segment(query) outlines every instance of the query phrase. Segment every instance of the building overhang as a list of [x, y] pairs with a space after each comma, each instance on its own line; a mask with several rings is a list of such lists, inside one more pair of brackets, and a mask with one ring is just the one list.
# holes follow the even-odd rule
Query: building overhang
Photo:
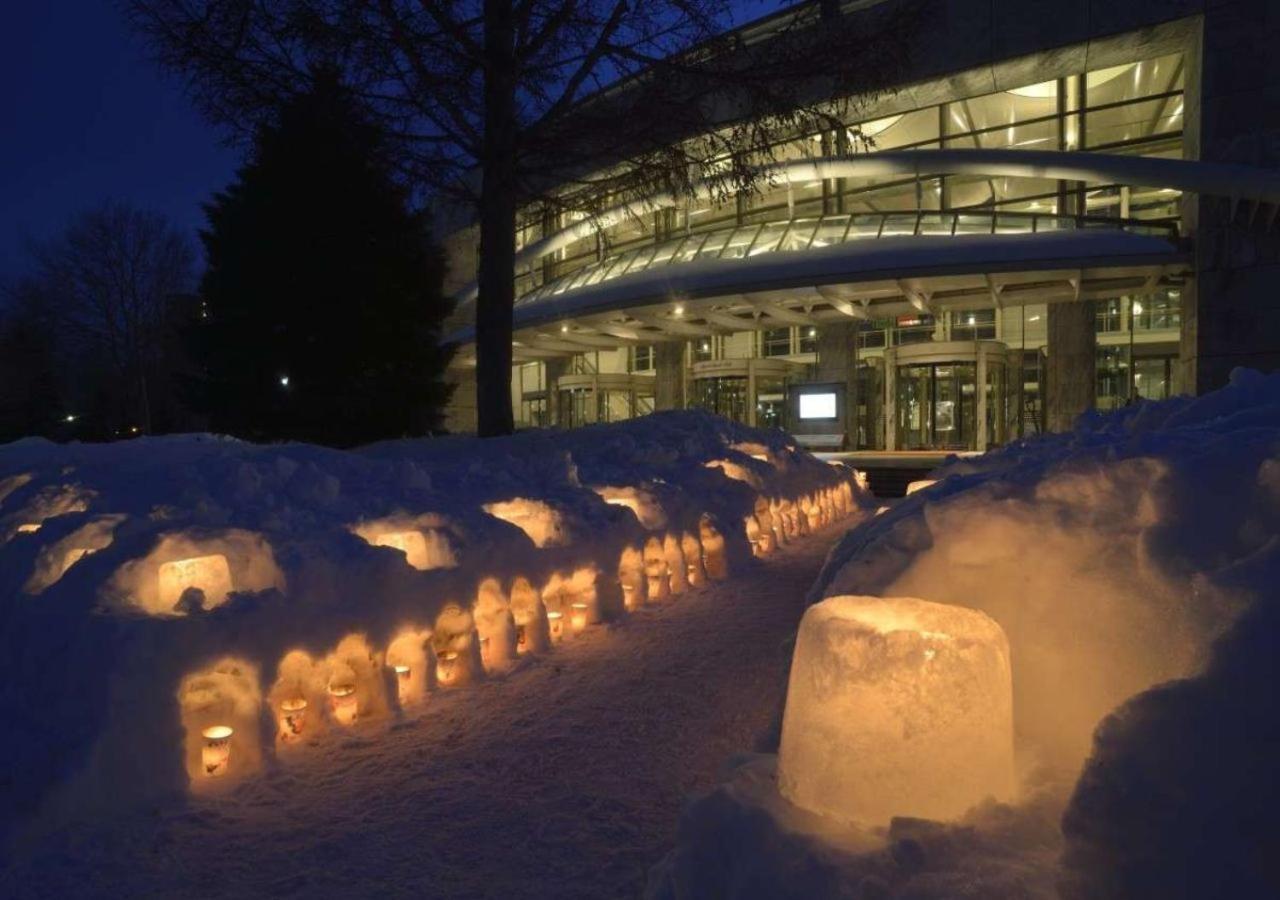
[[[1191, 270], [1189, 255], [1166, 239], [1111, 228], [1062, 232], [888, 237], [792, 252], [728, 259], [708, 259], [644, 270], [608, 281], [517, 304], [514, 314], [514, 355], [520, 361], [564, 356], [609, 347], [692, 340], [700, 337], [760, 329], [958, 310], [984, 309], [1145, 294], [1181, 281]], [[469, 328], [450, 337], [459, 344], [472, 344], [475, 332]], [[464, 349], [459, 361], [464, 365], [472, 354]]]

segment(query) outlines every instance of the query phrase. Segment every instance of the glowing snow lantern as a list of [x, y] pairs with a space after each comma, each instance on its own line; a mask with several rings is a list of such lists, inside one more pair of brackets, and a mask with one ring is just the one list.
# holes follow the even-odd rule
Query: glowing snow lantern
[[646, 581], [646, 600], [654, 602], [662, 602], [670, 599], [670, 581], [663, 543], [656, 537], [652, 537], [645, 543], [644, 554], [644, 570]]
[[564, 634], [563, 612], [553, 610], [547, 612], [547, 618], [550, 636], [552, 643], [558, 643], [562, 638]]
[[230, 726], [222, 725], [216, 725], [204, 729], [201, 733], [204, 740], [201, 757], [203, 771], [207, 777], [219, 777], [227, 774], [231, 753], [231, 738], [234, 732]]
[[294, 743], [301, 739], [305, 727], [307, 703], [306, 699], [299, 697], [284, 700], [280, 705], [279, 728], [279, 737], [282, 743]]
[[397, 691], [398, 700], [401, 706], [407, 705], [415, 699], [412, 695], [411, 679], [412, 673], [411, 666], [401, 664], [393, 666], [396, 677]]
[[709, 516], [705, 515], [700, 518], [699, 527], [700, 541], [702, 548], [702, 558], [704, 569], [708, 577], [713, 580], [722, 580], [728, 577], [729, 572], [725, 549], [725, 541], [723, 536], [713, 523]]
[[328, 687], [331, 708], [334, 720], [343, 726], [351, 726], [357, 721], [359, 709], [355, 683], [331, 684]]
[[589, 604], [582, 602], [575, 602], [571, 605], [570, 626], [575, 635], [581, 633], [587, 625], [589, 609]]
[[686, 563], [686, 579], [690, 587], [697, 589], [705, 586], [707, 578], [704, 567], [702, 546], [697, 536], [689, 532], [685, 532], [682, 539], [683, 550]]
[[980, 611], [915, 599], [842, 596], [813, 605], [802, 618], [792, 663], [779, 756], [779, 782], [783, 795], [800, 807], [845, 821], [885, 823], [896, 815], [951, 820], [989, 796], [1009, 800], [1013, 782], [1012, 690], [1008, 643], [1001, 626]]
[[459, 677], [459, 653], [451, 650], [440, 654], [437, 664], [437, 680], [443, 686], [453, 685]]
[[915, 481], [909, 483], [906, 489], [906, 496], [928, 488], [937, 483], [937, 479], [923, 479]]
[[220, 553], [204, 556], [172, 561], [161, 564], [159, 568], [159, 590], [162, 604], [169, 609], [175, 606], [189, 588], [197, 588], [204, 594], [206, 607], [219, 605], [233, 589], [231, 574], [226, 557]]
[[752, 549], [753, 556], [760, 557], [765, 555], [767, 551], [763, 538], [759, 523], [754, 515], [749, 515], [744, 518], [744, 526], [746, 537]]

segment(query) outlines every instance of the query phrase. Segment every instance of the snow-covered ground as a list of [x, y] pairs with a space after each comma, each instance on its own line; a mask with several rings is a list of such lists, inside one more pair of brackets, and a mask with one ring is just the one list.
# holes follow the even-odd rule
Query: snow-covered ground
[[685, 795], [712, 787], [728, 757], [770, 732], [783, 694], [790, 636], [826, 552], [843, 529], [838, 524], [784, 548], [740, 577], [588, 632], [585, 639], [472, 688], [439, 694], [420, 717], [327, 740], [324, 752], [245, 784], [232, 794], [56, 832], [28, 850], [0, 879], [0, 894], [12, 896], [199, 896], [635, 897], [641, 890], [647, 869], [670, 845]]
[[819, 462], [780, 435], [758, 432], [688, 412], [564, 434], [532, 433], [501, 441], [394, 442], [346, 454], [300, 445], [258, 447], [202, 435], [94, 447], [26, 441], [0, 448], [0, 610], [7, 674], [0, 686], [0, 714], [10, 726], [0, 749], [0, 833], [7, 838], [3, 888], [24, 895], [159, 893], [240, 896], [253, 891], [318, 895], [398, 891], [456, 894], [635, 893], [670, 835], [681, 795], [704, 786], [730, 748], [752, 743], [777, 714], [786, 656], [784, 643], [835, 529], [875, 508], [848, 470]]
[[[845, 535], [810, 594], [811, 602], [842, 596], [911, 597], [978, 610], [1002, 627], [1009, 644], [1017, 789], [1009, 803], [980, 803], [954, 822], [914, 819], [908, 802], [891, 821], [867, 821], [855, 808], [818, 816], [783, 799], [773, 752], [741, 760], [722, 786], [687, 807], [677, 847], [652, 874], [650, 896], [997, 898], [1280, 897], [1280, 782], [1274, 769], [1280, 730], [1280, 376], [1238, 371], [1224, 390], [1085, 418], [1073, 433], [1024, 442], [941, 470], [939, 480]], [[932, 751], [941, 764], [957, 750], [938, 744]]]

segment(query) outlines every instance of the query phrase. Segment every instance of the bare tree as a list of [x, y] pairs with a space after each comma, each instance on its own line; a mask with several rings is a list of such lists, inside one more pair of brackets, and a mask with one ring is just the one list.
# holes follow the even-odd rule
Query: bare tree
[[29, 300], [39, 302], [52, 316], [67, 343], [80, 348], [83, 354], [103, 357], [118, 380], [123, 409], [143, 432], [152, 430], [152, 381], [164, 353], [173, 302], [192, 287], [195, 257], [189, 238], [163, 215], [139, 210], [121, 203], [108, 203], [79, 215], [60, 236], [32, 246], [36, 272], [19, 288]]
[[866, 96], [890, 81], [904, 60], [910, 10], [873, 11], [875, 30], [863, 30], [863, 19], [842, 15], [839, 3], [803, 4], [749, 33], [723, 31], [739, 4], [729, 0], [127, 0], [134, 24], [148, 36], [162, 63], [185, 75], [200, 105], [215, 120], [245, 136], [307, 82], [320, 65], [342, 70], [348, 87], [386, 132], [403, 175], [435, 196], [475, 204], [480, 237], [476, 331], [479, 429], [482, 436], [511, 431], [510, 376], [516, 221], [520, 209], [597, 211], [657, 192], [688, 192], [695, 181], [711, 181], [719, 198], [757, 189], [761, 164], [771, 160], [780, 139], [832, 128], [844, 118], [837, 105], [856, 95]]

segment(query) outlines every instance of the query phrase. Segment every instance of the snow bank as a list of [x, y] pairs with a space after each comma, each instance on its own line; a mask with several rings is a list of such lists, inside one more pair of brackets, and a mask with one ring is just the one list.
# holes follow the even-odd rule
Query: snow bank
[[[557, 641], [751, 564], [745, 522], [785, 504], [813, 510], [825, 520], [872, 508], [870, 497], [853, 485], [853, 471], [822, 464], [779, 433], [766, 434], [690, 411], [565, 433], [533, 432], [499, 440], [450, 439], [388, 442], [345, 453], [306, 445], [259, 446], [202, 434], [98, 445], [58, 445], [30, 439], [0, 447], [0, 637], [7, 666], [0, 697], [7, 738], [0, 745], [0, 839], [76, 817], [97, 817], [198, 792], [227, 790], [264, 767], [286, 765], [295, 753], [342, 752], [338, 734], [400, 715], [430, 715], [430, 693], [517, 668], [521, 654], [550, 651]], [[752, 474], [754, 486], [706, 464], [723, 459]]]
[[[1280, 528], [1280, 376], [1236, 371], [1228, 388], [1197, 398], [1178, 398], [1085, 418], [1071, 434], [1048, 436], [954, 463], [902, 501], [853, 529], [833, 551], [810, 596], [811, 601], [848, 595], [907, 596], [982, 611], [1001, 627], [1009, 640], [1019, 787], [1013, 803], [980, 805], [950, 823], [929, 823], [923, 835], [902, 836], [911, 819], [851, 833], [788, 804], [779, 792], [773, 757], [736, 770], [721, 789], [689, 806], [676, 850], [652, 875], [651, 895], [799, 896], [842, 891], [854, 896], [1054, 896], [1059, 887], [1070, 896], [1256, 896], [1263, 881], [1276, 891], [1275, 871], [1264, 862], [1277, 834], [1276, 782], [1268, 767], [1276, 739], [1274, 649], [1280, 637], [1274, 605]], [[1208, 888], [1216, 874], [1228, 870], [1238, 889]], [[769, 845], [786, 840], [787, 859]]]

